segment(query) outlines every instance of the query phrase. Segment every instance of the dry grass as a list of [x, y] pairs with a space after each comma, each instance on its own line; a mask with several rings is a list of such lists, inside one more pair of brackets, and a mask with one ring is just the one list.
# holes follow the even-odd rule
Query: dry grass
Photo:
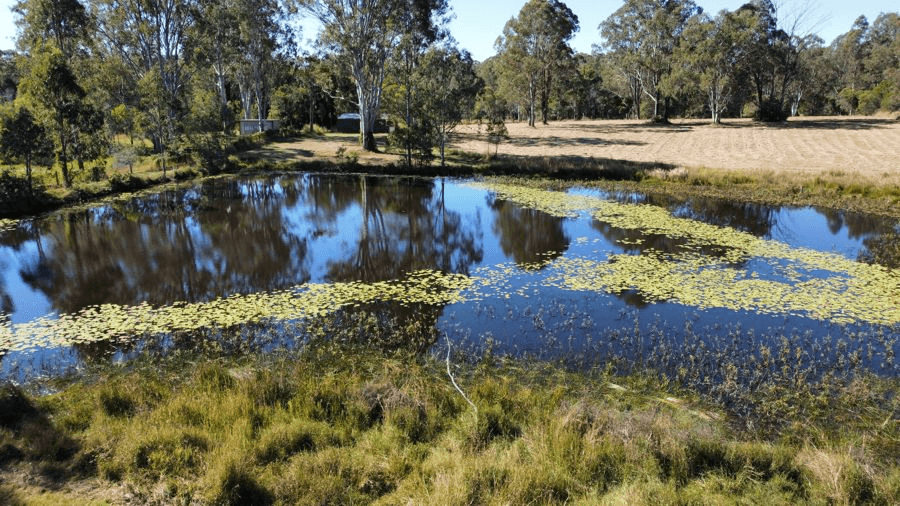
[[[643, 121], [606, 120], [553, 122], [532, 128], [523, 123], [508, 123], [510, 138], [498, 147], [501, 155], [532, 157], [552, 156], [619, 159], [637, 162], [660, 163], [688, 169], [706, 168], [743, 172], [766, 171], [777, 177], [783, 173], [802, 173], [813, 175], [835, 172], [851, 175], [856, 174], [888, 184], [900, 184], [900, 122], [886, 118], [872, 117], [858, 118], [827, 117], [823, 118], [793, 118], [785, 124], [766, 125], [747, 120], [728, 120], [717, 127], [702, 120], [676, 120], [670, 125], [651, 125]], [[488, 144], [479, 133], [479, 125], [462, 125], [453, 144], [454, 148], [474, 152], [486, 152]]]
[[243, 156], [247, 158], [264, 158], [277, 161], [308, 161], [324, 159], [336, 162], [345, 161], [348, 157], [358, 159], [359, 163], [367, 165], [385, 165], [393, 163], [402, 163], [402, 157], [396, 154], [386, 153], [386, 136], [380, 135], [375, 137], [381, 152], [377, 153], [363, 151], [359, 144], [357, 135], [349, 134], [330, 133], [324, 135], [306, 136], [288, 141], [271, 143], [259, 149], [250, 151]]
[[[115, 370], [89, 381], [72, 383], [53, 396], [30, 398], [11, 386], [0, 392], [1, 409], [21, 408], [0, 423], [0, 445], [6, 457], [0, 472], [0, 504], [761, 504], [896, 504], [900, 496], [900, 473], [895, 456], [880, 456], [870, 442], [862, 446], [838, 434], [817, 449], [796, 436], [775, 442], [733, 433], [726, 423], [696, 414], [703, 405], [689, 394], [678, 400], [648, 376], [617, 377], [615, 386], [605, 372], [573, 374], [548, 365], [501, 360], [475, 366], [460, 362], [458, 379], [479, 408], [476, 415], [449, 384], [440, 360], [404, 355], [359, 354], [339, 346], [327, 345], [289, 360], [200, 361], [138, 364], [133, 370]], [[71, 440], [72, 451], [60, 453], [52, 441]], [[818, 432], [815, 423], [804, 432]]]

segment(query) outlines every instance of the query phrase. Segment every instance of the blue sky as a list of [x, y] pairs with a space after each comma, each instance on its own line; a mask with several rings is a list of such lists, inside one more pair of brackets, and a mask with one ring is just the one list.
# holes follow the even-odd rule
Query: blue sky
[[[468, 49], [476, 60], [484, 60], [494, 54], [493, 44], [502, 31], [506, 21], [517, 14], [526, 0], [449, 0], [456, 16], [450, 26], [451, 32], [462, 48]], [[849, 2], [844, 0], [775, 0], [781, 7], [780, 19], [785, 19], [788, 12], [800, 5], [807, 4], [813, 6], [805, 31], [819, 34], [828, 44], [837, 36], [848, 31], [855, 19], [860, 15], [866, 15], [872, 23], [881, 12], [898, 12], [900, 8], [896, 0], [857, 0]], [[581, 28], [572, 42], [575, 51], [591, 52], [591, 45], [600, 42], [597, 26], [623, 3], [619, 0], [571, 0], [565, 2], [579, 18]], [[10, 8], [16, 0], [0, 0], [0, 49], [13, 49], [15, 26]], [[707, 12], [714, 14], [723, 9], [734, 10], [747, 0], [694, 0]], [[315, 38], [315, 25], [304, 23], [306, 28], [303, 35], [305, 39]]]

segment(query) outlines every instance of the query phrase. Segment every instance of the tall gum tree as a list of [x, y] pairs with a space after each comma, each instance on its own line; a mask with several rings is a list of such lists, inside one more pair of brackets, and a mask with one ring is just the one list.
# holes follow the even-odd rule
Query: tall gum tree
[[428, 154], [423, 158], [429, 158], [431, 154], [431, 144], [424, 119], [423, 109], [428, 93], [422, 85], [420, 77], [423, 57], [428, 47], [447, 41], [448, 33], [445, 28], [448, 19], [449, 5], [446, 0], [418, 0], [401, 18], [400, 22], [405, 25], [404, 34], [398, 42], [394, 56], [389, 63], [389, 77], [386, 83], [388, 89], [393, 88], [393, 92], [386, 95], [388, 108], [393, 108], [396, 113], [403, 118], [403, 124], [400, 129], [395, 129], [394, 136], [400, 143], [405, 152], [406, 166], [412, 165], [414, 149], [421, 154]]
[[190, 36], [194, 21], [193, 0], [92, 0], [92, 14], [97, 20], [99, 33], [105, 50], [119, 57], [128, 69], [132, 80], [142, 91], [141, 111], [156, 152], [160, 155], [164, 179], [167, 171], [166, 157], [169, 145], [176, 137], [185, 108], [185, 97], [191, 74], [188, 57], [192, 53]]
[[426, 122], [433, 132], [432, 136], [439, 150], [441, 166], [445, 166], [445, 149], [451, 133], [464, 117], [474, 109], [475, 99], [484, 84], [474, 71], [474, 63], [469, 53], [453, 47], [435, 47], [428, 50], [423, 56], [423, 60], [417, 80], [420, 84], [424, 100], [423, 115], [427, 117]]
[[399, 42], [407, 32], [409, 16], [416, 15], [431, 17], [430, 9], [418, 8], [424, 3], [431, 3], [425, 0], [297, 0], [301, 10], [310, 14], [320, 21], [323, 26], [318, 42], [327, 51], [338, 55], [343, 67], [347, 69], [352, 77], [356, 87], [360, 119], [362, 149], [369, 151], [378, 151], [374, 135], [375, 124], [380, 113], [387, 62], [395, 55]]
[[706, 96], [712, 122], [716, 124], [721, 123], [721, 116], [729, 105], [737, 89], [736, 74], [744, 58], [752, 26], [746, 17], [735, 16], [727, 11], [723, 11], [713, 19], [704, 15], [693, 18], [688, 24], [681, 42], [675, 52], [676, 59], [685, 73], [695, 82]]
[[599, 26], [601, 35], [605, 41], [604, 46], [611, 54], [617, 65], [633, 84], [632, 89], [636, 91], [638, 87], [654, 103], [654, 116], [660, 116], [661, 85], [666, 76], [671, 72], [673, 65], [673, 55], [689, 19], [696, 15], [701, 14], [703, 10], [690, 0], [626, 0], [624, 4]]
[[47, 156], [52, 152], [50, 141], [47, 137], [44, 129], [34, 118], [30, 111], [23, 107], [16, 109], [15, 114], [2, 120], [0, 127], [0, 152], [13, 159], [19, 159], [24, 162], [26, 170], [26, 179], [29, 198], [33, 196], [33, 189], [32, 166], [35, 159]]
[[276, 0], [238, 0], [236, 4], [238, 11], [238, 52], [241, 56], [237, 69], [237, 77], [244, 113], [244, 119], [253, 119], [254, 112], [261, 132], [263, 127], [262, 121], [267, 118], [271, 104], [272, 82], [275, 60], [279, 52], [287, 46], [286, 41], [290, 39], [290, 33], [284, 22], [285, 14], [281, 4]]
[[537, 106], [541, 108], [542, 122], [547, 125], [549, 113], [549, 102], [553, 84], [564, 66], [573, 65], [573, 52], [568, 43], [579, 29], [578, 18], [565, 4], [557, 0], [529, 0], [522, 8], [517, 17], [511, 18], [506, 24], [495, 46], [501, 58], [501, 78], [518, 84], [519, 92], [528, 103], [529, 126], [534, 126]]
[[91, 77], [90, 64], [93, 22], [84, 5], [77, 0], [21, 0], [15, 4], [13, 11], [18, 17], [16, 21], [19, 28], [17, 44], [23, 55], [19, 61], [23, 75], [22, 84], [24, 102], [29, 104], [36, 118], [53, 137], [65, 187], [72, 184], [72, 175], [69, 170], [69, 161], [75, 159], [83, 172], [85, 157], [95, 158], [104, 143], [97, 134], [102, 124], [102, 118], [97, 108], [92, 105], [87, 92], [91, 87], [88, 83]]
[[72, 177], [69, 166], [73, 144], [77, 143], [76, 137], [79, 133], [79, 120], [84, 108], [82, 101], [87, 93], [78, 83], [62, 52], [54, 46], [38, 49], [28, 60], [27, 69], [20, 85], [20, 99], [33, 110], [44, 125], [50, 126], [56, 147], [56, 155], [62, 173], [64, 186], [71, 187]]
[[18, 40], [20, 49], [28, 51], [35, 47], [46, 44], [48, 40], [53, 42], [69, 62], [89, 35], [91, 27], [91, 20], [84, 5], [77, 0], [21, 0], [14, 5], [13, 10], [19, 17], [17, 21], [20, 31]]

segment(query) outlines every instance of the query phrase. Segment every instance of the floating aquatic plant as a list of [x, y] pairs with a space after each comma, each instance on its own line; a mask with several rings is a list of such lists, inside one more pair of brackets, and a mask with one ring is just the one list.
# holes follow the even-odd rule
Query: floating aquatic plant
[[266, 320], [287, 320], [320, 317], [342, 308], [384, 301], [392, 301], [410, 305], [415, 304], [445, 305], [461, 301], [461, 291], [473, 282], [465, 276], [424, 270], [411, 273], [406, 279], [371, 283], [361, 282], [301, 285], [287, 290], [235, 295], [206, 302], [190, 303], [179, 302], [155, 308], [147, 304], [127, 306], [113, 304], [93, 305], [72, 314], [50, 315], [25, 323], [0, 325], [0, 350], [15, 351], [33, 351], [37, 348], [63, 346], [107, 340], [125, 340], [141, 335], [188, 331], [215, 326], [223, 328]]
[[[0, 325], [0, 350], [22, 351], [106, 340], [129, 340], [136, 336], [194, 330], [206, 327], [224, 328], [263, 321], [319, 318], [341, 309], [384, 301], [411, 304], [447, 305], [459, 302], [524, 297], [549, 287], [570, 291], [618, 294], [636, 290], [647, 302], [671, 302], [699, 308], [719, 308], [801, 316], [838, 323], [864, 322], [889, 325], [900, 322], [900, 273], [881, 266], [856, 262], [836, 254], [792, 247], [777, 241], [761, 239], [744, 232], [674, 216], [658, 206], [623, 204], [588, 196], [502, 184], [471, 183], [502, 198], [560, 217], [588, 216], [616, 228], [679, 239], [678, 253], [645, 249], [640, 255], [613, 254], [601, 259], [551, 254], [532, 264], [503, 264], [478, 268], [471, 277], [428, 270], [413, 272], [403, 279], [371, 283], [356, 282], [301, 285], [287, 290], [234, 295], [206, 302], [188, 303], [179, 302], [155, 308], [147, 304], [128, 306], [109, 304], [90, 306], [72, 314], [49, 315], [26, 323]], [[592, 240], [581, 236], [572, 242], [585, 246]], [[639, 243], [639, 239], [624, 239], [622, 245]], [[701, 253], [711, 248], [718, 252], [715, 256]]]
[[[554, 260], [553, 265], [558, 274], [548, 277], [547, 283], [563, 288], [618, 293], [628, 290], [638, 290], [648, 300], [669, 301], [702, 308], [720, 307], [728, 309], [799, 315], [842, 323], [859, 320], [879, 324], [900, 323], [900, 273], [878, 265], [860, 263], [836, 254], [789, 246], [779, 241], [762, 239], [742, 231], [673, 216], [666, 210], [657, 206], [624, 204], [595, 197], [505, 184], [473, 183], [471, 185], [494, 193], [499, 198], [537, 209], [559, 217], [589, 216], [614, 228], [639, 231], [645, 234], [656, 234], [683, 241], [682, 253], [666, 253], [649, 249], [638, 255], [611, 255], [605, 262], [570, 257]], [[764, 280], [757, 270], [733, 267], [751, 260], [767, 266]], [[700, 250], [712, 247], [723, 253], [719, 256], [701, 255]], [[623, 245], [634, 241], [623, 240]], [[587, 242], [579, 238], [576, 243]]]

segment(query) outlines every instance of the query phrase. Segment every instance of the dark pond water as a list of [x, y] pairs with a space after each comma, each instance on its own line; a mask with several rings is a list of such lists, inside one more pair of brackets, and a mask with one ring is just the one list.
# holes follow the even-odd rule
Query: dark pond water
[[[760, 342], [775, 349], [786, 338], [804, 353], [804, 365], [825, 360], [847, 369], [849, 361], [884, 374], [895, 374], [896, 325], [835, 323], [805, 314], [773, 314], [723, 307], [697, 308], [677, 302], [655, 300], [635, 289], [618, 292], [574, 290], [541, 281], [552, 274], [544, 266], [572, 258], [607, 261], [611, 255], [679, 251], [685, 241], [654, 232], [620, 228], [588, 215], [564, 218], [498, 198], [491, 192], [453, 180], [346, 175], [282, 175], [263, 178], [209, 181], [193, 188], [124, 200], [25, 222], [0, 234], [0, 308], [10, 328], [50, 316], [76, 314], [97, 304], [168, 306], [177, 303], [206, 302], [229, 296], [292, 290], [303, 285], [403, 280], [413, 272], [427, 270], [471, 276], [502, 275], [491, 296], [469, 297], [465, 302], [411, 305], [386, 302], [364, 305], [357, 311], [375, 313], [374, 326], [425, 329], [429, 338], [415, 347], [425, 350], [443, 345], [443, 336], [467, 348], [583, 360], [607, 356], [678, 368], [699, 349], [718, 349], [707, 361], [758, 353]], [[573, 196], [584, 195], [663, 207], [675, 216], [735, 229], [793, 247], [837, 254], [849, 260], [895, 266], [897, 226], [892, 220], [827, 210], [781, 208], [707, 200], [680, 201], [641, 195], [607, 195], [585, 190], [571, 190]], [[0, 358], [1, 376], [21, 380], [66, 370], [86, 361], [120, 360], [139, 351], [141, 345], [109, 343], [15, 350]], [[307, 337], [292, 335], [302, 328], [279, 321], [264, 322], [267, 334], [280, 334], [263, 346], [285, 345]], [[322, 328], [359, 324], [361, 317], [345, 307]], [[163, 349], [185, 336], [153, 337]], [[260, 330], [256, 322], [237, 331], [238, 339]]]

